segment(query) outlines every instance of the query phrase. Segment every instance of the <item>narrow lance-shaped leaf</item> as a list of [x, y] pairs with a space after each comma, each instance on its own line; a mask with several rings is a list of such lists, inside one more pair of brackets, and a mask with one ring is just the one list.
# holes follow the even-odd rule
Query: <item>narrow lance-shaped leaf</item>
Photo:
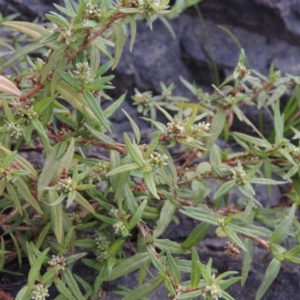
[[127, 259], [121, 263], [116, 266], [112, 271], [112, 272], [111, 276], [105, 276], [101, 279], [106, 280], [114, 280], [138, 269], [144, 265], [148, 260], [149, 262], [149, 257], [148, 253], [139, 253]]
[[157, 290], [162, 283], [164, 282], [164, 278], [160, 276], [157, 277], [152, 279], [148, 282], [147, 282], [125, 296], [122, 300], [138, 300], [142, 299]]
[[20, 177], [16, 179], [13, 184], [18, 191], [18, 194], [22, 196], [23, 199], [33, 207], [36, 211], [42, 215], [43, 213], [37, 201], [33, 196], [27, 185], [21, 177]]
[[136, 23], [135, 17], [133, 15], [129, 15], [129, 20], [131, 32], [130, 45], [130, 52], [132, 52], [133, 47], [136, 37], [137, 28]]
[[169, 251], [167, 253], [168, 267], [171, 274], [175, 283], [178, 284], [180, 283], [180, 271], [178, 266], [175, 260], [172, 256]]
[[210, 224], [205, 222], [201, 222], [197, 227], [196, 226], [187, 238], [182, 245], [183, 248], [189, 248], [197, 246], [205, 237], [207, 234], [211, 225]]
[[114, 58], [114, 62], [112, 68], [113, 69], [115, 69], [118, 64], [119, 60], [120, 60], [124, 45], [125, 41], [125, 35], [124, 31], [122, 27], [119, 23], [114, 22], [112, 28], [113, 26], [114, 40], [115, 51]]
[[213, 145], [216, 140], [219, 136], [223, 130], [225, 124], [226, 118], [226, 114], [224, 110], [220, 108], [213, 118], [213, 120], [211, 124], [209, 133], [210, 135], [207, 140], [205, 147], [205, 148], [210, 149], [211, 145]]
[[86, 299], [82, 294], [75, 279], [74, 279], [73, 275], [70, 270], [69, 268], [65, 268], [65, 269], [62, 273], [62, 278], [64, 281], [72, 291], [72, 292], [77, 300], [84, 300]]
[[[58, 203], [58, 204], [49, 207], [50, 211], [51, 221], [52, 225], [52, 229], [59, 244], [62, 240], [63, 234], [63, 214], [62, 203]], [[49, 204], [51, 204], [57, 200], [58, 196], [58, 195], [56, 191], [49, 191]]]
[[157, 193], [156, 186], [154, 179], [154, 174], [151, 172], [145, 172], [147, 173], [143, 173], [144, 179], [145, 184], [150, 193], [156, 198], [159, 199], [159, 197]]
[[194, 247], [193, 249], [192, 247], [192, 260], [191, 264], [192, 268], [191, 269], [191, 286], [194, 290], [195, 289], [197, 288], [201, 278], [201, 275], [199, 266], [197, 262], [199, 261], [199, 257], [197, 252]]
[[282, 242], [284, 238], [288, 235], [290, 228], [292, 225], [295, 213], [297, 206], [298, 205], [294, 203], [290, 210], [288, 214], [281, 222], [276, 228], [274, 232], [271, 236], [269, 240], [270, 243], [276, 243], [278, 244]]
[[66, 286], [62, 280], [58, 277], [55, 277], [53, 281], [57, 289], [66, 299], [71, 300], [77, 300], [72, 293]]
[[7, 21], [2, 23], [5, 26], [7, 26], [16, 30], [22, 33], [24, 33], [33, 38], [37, 38], [42, 36], [47, 35], [51, 33], [51, 31], [37, 24], [29, 22], [15, 21]]
[[0, 91], [15, 95], [17, 96], [21, 96], [21, 91], [9, 80], [3, 76], [0, 75]]
[[155, 247], [163, 251], [168, 251], [172, 254], [186, 254], [190, 252], [188, 250], [183, 248], [180, 243], [175, 242], [168, 239], [154, 239], [153, 244]]
[[33, 263], [30, 269], [28, 276], [28, 283], [29, 287], [33, 287], [35, 282], [39, 276], [40, 272], [40, 270], [48, 252], [50, 249], [51, 248], [47, 248], [39, 255]]
[[104, 114], [100, 106], [100, 104], [96, 99], [90, 92], [86, 91], [82, 93], [84, 94], [83, 95], [90, 108], [93, 112], [99, 121], [105, 128], [107, 131], [111, 131], [111, 129], [108, 121], [104, 115]]
[[277, 276], [280, 270], [281, 266], [281, 262], [275, 258], [273, 258], [266, 271], [266, 273], [262, 282], [256, 294], [255, 300], [260, 300]]
[[173, 217], [176, 210], [176, 204], [170, 200], [166, 200], [164, 206], [163, 206], [161, 211], [159, 220], [157, 221], [157, 225], [153, 233], [153, 237], [156, 238], [158, 238], [166, 229], [170, 223]]
[[128, 229], [130, 230], [135, 227], [138, 222], [140, 222], [142, 214], [143, 214], [144, 209], [147, 204], [147, 200], [146, 198], [138, 208], [137, 210], [130, 220], [130, 221], [128, 225]]
[[130, 122], [131, 125], [136, 138], [136, 143], [138, 144], [140, 142], [141, 136], [139, 128], [132, 118], [130, 116], [126, 111], [122, 109], [123, 112], [126, 116]]
[[156, 256], [148, 247], [147, 249], [148, 253], [150, 257], [150, 259], [152, 263], [157, 270], [158, 271], [162, 274], [165, 274], [166, 272], [166, 271], [162, 263]]
[[145, 164], [143, 156], [141, 152], [141, 151], [136, 143], [131, 143], [129, 136], [125, 133], [124, 132], [123, 138], [126, 145], [129, 153], [134, 162], [135, 162], [142, 168]]
[[244, 286], [245, 282], [246, 282], [251, 265], [253, 253], [254, 248], [253, 247], [253, 243], [251, 239], [247, 238], [246, 237], [244, 244], [247, 250], [248, 251], [243, 251], [242, 267], [241, 286]]

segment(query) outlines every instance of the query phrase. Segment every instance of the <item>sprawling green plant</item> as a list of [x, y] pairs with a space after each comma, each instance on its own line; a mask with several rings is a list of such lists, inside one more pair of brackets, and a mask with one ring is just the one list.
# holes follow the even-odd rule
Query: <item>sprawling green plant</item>
[[[4, 20], [2, 28], [11, 28], [30, 37], [31, 41], [16, 51], [5, 63], [2, 59], [1, 72], [13, 64], [16, 74], [0, 77], [0, 161], [1, 227], [4, 232], [1, 237], [0, 263], [1, 271], [12, 258], [17, 258], [20, 264], [25, 256], [29, 260], [31, 267], [26, 285], [19, 292], [16, 299], [45, 299], [50, 296], [48, 289], [53, 284], [61, 294], [55, 299], [99, 299], [103, 282], [114, 280], [139, 269], [138, 288], [133, 291], [125, 287], [117, 292], [125, 299], [144, 299], [161, 285], [165, 285], [171, 299], [192, 299], [201, 296], [205, 299], [233, 299], [225, 290], [237, 281], [245, 284], [251, 264], [254, 244], [259, 244], [272, 258], [255, 299], [260, 299], [276, 277], [284, 260], [300, 264], [300, 224], [294, 216], [300, 202], [300, 131], [293, 127], [295, 137], [285, 137], [285, 117], [280, 113], [279, 100], [284, 93], [293, 93], [292, 102], [300, 103], [300, 77], [282, 76], [272, 69], [268, 78], [246, 68], [244, 64], [245, 56], [242, 52], [234, 72], [209, 95], [182, 78], [182, 82], [197, 98], [196, 104], [173, 95], [174, 87], [161, 84], [162, 94], [153, 96], [151, 92], [140, 93], [137, 89], [132, 99], [138, 110], [153, 128], [150, 144], [141, 144], [141, 134], [139, 128], [128, 113], [124, 112], [132, 126], [133, 138], [124, 132], [122, 145], [109, 136], [113, 127], [109, 118], [120, 107], [126, 96], [111, 100], [106, 90], [112, 89], [113, 75], [105, 75], [111, 69], [115, 69], [120, 59], [129, 26], [131, 35], [130, 48], [134, 45], [137, 21], [144, 16], [150, 26], [158, 17], [170, 28], [167, 18], [176, 16], [185, 6], [195, 4], [178, 2], [170, 11], [166, 1], [154, 0], [82, 1], [77, 6], [65, 0], [65, 7], [54, 5], [59, 13], [52, 12], [46, 16], [49, 22], [45, 27], [32, 23]], [[212, 259], [206, 265], [200, 261], [195, 247], [205, 238], [210, 228], [214, 228], [217, 236], [228, 240], [225, 252], [232, 257], [242, 256], [242, 269], [240, 278], [232, 271], [219, 274], [212, 267]], [[248, 120], [240, 108], [245, 104], [267, 109], [274, 118], [274, 134], [268, 139]], [[161, 237], [174, 217], [178, 213], [200, 221], [182, 244]], [[256, 198], [254, 184], [267, 185], [271, 194], [271, 185], [285, 185], [287, 202], [274, 207], [264, 207]], [[98, 271], [98, 275], [92, 284], [72, 272], [72, 265], [79, 260]], [[215, 141], [222, 133], [233, 138], [240, 145], [239, 152], [233, 152], [219, 147]], [[229, 131], [235, 117], [253, 129], [253, 136]], [[22, 155], [29, 150], [43, 152], [40, 169]], [[168, 149], [175, 146], [183, 153], [179, 158], [172, 157]], [[165, 125], [155, 119], [158, 110], [168, 119]], [[157, 271], [150, 281], [146, 278], [151, 263]], [[207, 179], [215, 179], [216, 191], [212, 192]], [[45, 57], [34, 59], [27, 55], [37, 51]], [[235, 200], [229, 197], [232, 189], [239, 190]], [[110, 99], [112, 103], [104, 110], [102, 103]], [[131, 246], [132, 256], [124, 248], [128, 242]], [[100, 159], [95, 154], [95, 149], [103, 149]], [[190, 274], [190, 280], [183, 279], [183, 273]], [[93, 258], [84, 258], [88, 253], [94, 254]], [[104, 55], [106, 63], [100, 60]]]

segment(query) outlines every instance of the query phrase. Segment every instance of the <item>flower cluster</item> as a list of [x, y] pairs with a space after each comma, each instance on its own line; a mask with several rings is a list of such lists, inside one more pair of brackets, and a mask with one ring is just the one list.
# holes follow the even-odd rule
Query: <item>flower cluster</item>
[[101, 10], [97, 5], [93, 5], [90, 0], [87, 0], [86, 2], [84, 18], [89, 19], [87, 20], [92, 20], [99, 21], [100, 19], [101, 14]]
[[205, 136], [209, 130], [210, 128], [210, 123], [200, 122], [202, 123], [194, 124], [191, 128], [191, 133], [194, 137], [201, 136]]
[[286, 149], [290, 154], [294, 156], [299, 155], [300, 155], [300, 148], [294, 145], [289, 145], [291, 146], [286, 147]]
[[103, 180], [110, 169], [110, 164], [107, 162], [103, 160], [102, 159], [99, 163], [92, 167], [91, 171], [88, 176], [88, 181], [91, 183], [99, 182], [99, 181]]
[[138, 105], [138, 107], [140, 106], [145, 107], [152, 106], [153, 104], [152, 98], [152, 94], [151, 92], [147, 92], [141, 93], [136, 91], [136, 94], [131, 98], [135, 101], [134, 105]]
[[91, 69], [89, 66], [88, 62], [82, 62], [84, 63], [79, 62], [77, 63], [76, 64], [76, 70], [73, 71], [74, 78], [78, 79], [79, 80], [84, 83], [88, 83], [92, 81], [91, 74]]
[[106, 260], [109, 256], [108, 249], [110, 245], [108, 241], [105, 237], [101, 236], [95, 238], [97, 249], [97, 260], [100, 262]]
[[64, 42], [66, 46], [69, 46], [71, 43], [76, 42], [77, 38], [73, 36], [73, 30], [71, 27], [67, 28], [62, 27], [55, 24], [54, 23], [52, 30], [54, 32], [58, 33], [58, 37], [56, 41], [59, 42]]
[[148, 164], [153, 168], [162, 168], [167, 166], [168, 165], [167, 160], [168, 160], [168, 156], [167, 156], [163, 154], [163, 155], [155, 151], [154, 152], [150, 154], [150, 159], [149, 157]]
[[238, 186], [244, 185], [245, 181], [246, 173], [242, 167], [234, 167], [236, 168], [231, 168], [230, 171], [232, 172], [233, 176], [232, 176]]
[[168, 137], [168, 138], [173, 139], [179, 139], [183, 137], [185, 130], [184, 124], [181, 120], [175, 119], [171, 122], [168, 122], [167, 124], [167, 128], [166, 133]]
[[148, 15], [155, 13], [156, 11], [159, 7], [161, 3], [160, 0], [125, 0], [121, 1], [122, 6], [125, 7], [135, 8], [139, 9], [141, 13], [150, 14]]
[[18, 98], [10, 101], [10, 107], [11, 107], [14, 114], [15, 115], [20, 117], [24, 116], [23, 110], [24, 111], [26, 111], [30, 109], [32, 105], [32, 102], [28, 99], [24, 101], [20, 101], [20, 99]]
[[220, 287], [216, 284], [214, 283], [210, 285], [208, 285], [206, 286], [203, 292], [203, 297], [206, 299], [214, 300], [218, 300], [218, 298], [222, 297], [222, 291]]
[[234, 258], [238, 257], [240, 254], [240, 250], [237, 244], [236, 244], [230, 240], [229, 241], [228, 239], [227, 244], [225, 247], [225, 253]]
[[27, 110], [21, 109], [23, 110], [20, 110], [18, 114], [19, 116], [24, 118], [29, 121], [33, 118], [38, 116], [38, 114], [34, 111], [31, 109]]
[[161, 154], [155, 151], [154, 152], [150, 154], [150, 156], [149, 163], [152, 168], [162, 168], [167, 166], [168, 165], [167, 160], [168, 160], [168, 156], [164, 154]]
[[45, 285], [40, 284], [36, 284], [38, 285], [35, 285], [33, 290], [32, 293], [33, 295], [31, 299], [38, 300], [45, 300], [47, 296], [48, 297], [51, 295], [48, 293], [48, 289], [43, 286]]
[[235, 69], [233, 75], [234, 79], [238, 79], [240, 81], [244, 81], [248, 78], [250, 74], [250, 70], [247, 69], [243, 64], [239, 63], [238, 64]]
[[65, 261], [65, 257], [63, 256], [60, 257], [55, 255], [52, 255], [52, 258], [48, 261], [48, 265], [49, 263], [50, 267], [55, 268], [53, 267], [61, 266], [62, 268], [62, 270], [64, 270], [66, 265]]
[[73, 226], [75, 227], [82, 224], [82, 221], [79, 215], [74, 212], [70, 213], [67, 213], [67, 215]]
[[130, 234], [124, 222], [123, 221], [119, 221], [113, 225], [114, 229], [116, 235], [123, 237], [126, 237], [130, 235]]
[[17, 139], [22, 136], [22, 129], [17, 123], [11, 122], [6, 125], [7, 131], [9, 133], [10, 137]]
[[187, 292], [188, 292], [189, 289], [187, 287], [180, 285], [178, 285], [174, 287], [175, 289], [176, 294], [175, 297], [172, 293], [168, 294], [168, 298], [174, 300], [178, 300], [180, 296]]
[[72, 183], [73, 185], [72, 178], [70, 177], [62, 179], [61, 178], [58, 182], [57, 187], [57, 191], [61, 191], [65, 193], [71, 192], [73, 190]]

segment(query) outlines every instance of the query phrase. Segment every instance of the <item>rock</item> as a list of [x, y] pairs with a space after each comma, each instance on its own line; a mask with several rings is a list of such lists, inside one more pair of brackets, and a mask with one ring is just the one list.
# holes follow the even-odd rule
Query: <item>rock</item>
[[4, 16], [14, 13], [19, 13], [18, 19], [24, 21], [32, 21], [38, 17], [42, 20], [45, 20], [44, 15], [50, 11], [54, 11], [55, 9], [52, 3], [61, 4], [64, 2], [61, 0], [0, 0], [0, 10]]

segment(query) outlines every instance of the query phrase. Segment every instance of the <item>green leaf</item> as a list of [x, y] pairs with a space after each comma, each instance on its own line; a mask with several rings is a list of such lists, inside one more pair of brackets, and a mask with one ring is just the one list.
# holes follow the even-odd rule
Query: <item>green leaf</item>
[[66, 83], [61, 81], [59, 82], [58, 82], [56, 86], [56, 90], [60, 93], [64, 100], [68, 102], [69, 104], [77, 110], [84, 114], [85, 113], [87, 113], [89, 118], [93, 119], [93, 120], [97, 121], [97, 118], [88, 106], [82, 94], [77, 91]]
[[140, 142], [141, 136], [139, 128], [132, 118], [130, 116], [126, 111], [122, 109], [123, 113], [125, 114], [128, 119], [129, 120], [134, 132], [136, 139], [136, 143], [138, 144]]
[[[49, 57], [49, 58], [46, 64], [43, 68], [41, 74], [41, 82], [44, 83], [44, 82], [47, 78], [50, 72], [55, 69], [57, 65], [60, 65], [63, 60], [64, 62], [64, 56], [65, 48], [63, 47], [59, 47], [54, 50]], [[60, 72], [59, 69], [58, 71]]]
[[178, 266], [175, 260], [172, 256], [168, 250], [167, 254], [168, 268], [172, 276], [175, 283], [178, 284], [180, 283], [180, 271]]
[[196, 246], [204, 239], [208, 232], [211, 226], [210, 224], [205, 222], [202, 222], [198, 225], [193, 230], [184, 242], [183, 241], [182, 247], [185, 248], [189, 249]]
[[147, 173], [143, 173], [144, 179], [145, 184], [150, 193], [157, 199], [160, 199], [157, 193], [156, 186], [154, 178], [154, 174], [151, 172], [145, 172]]
[[175, 203], [170, 200], [166, 200], [161, 210], [159, 220], [157, 221], [157, 225], [153, 233], [153, 237], [156, 238], [158, 238], [166, 229], [170, 223], [175, 213], [176, 209], [177, 208]]
[[150, 259], [152, 263], [159, 273], [160, 272], [161, 274], [165, 274], [166, 272], [166, 271], [162, 263], [158, 257], [157, 259], [157, 257], [148, 247], [147, 249], [148, 253], [150, 257]]
[[129, 136], [128, 137], [127, 133], [124, 133], [123, 138], [126, 145], [129, 153], [132, 159], [142, 168], [144, 167], [145, 163], [143, 156], [141, 151], [136, 143], [131, 143]]
[[253, 253], [254, 253], [253, 241], [249, 238], [246, 238], [244, 244], [247, 250], [248, 251], [243, 251], [242, 266], [241, 286], [244, 286], [245, 282], [246, 282], [251, 265]]
[[[14, 117], [9, 107], [5, 98], [4, 97], [1, 99], [5, 114], [7, 121], [12, 122], [14, 123], [15, 121]], [[0, 91], [6, 91], [2, 88], [1, 77], [3, 76], [0, 76]], [[21, 92], [20, 92], [18, 96], [21, 96]], [[12, 83], [11, 83], [13, 87], [17, 88], [12, 84]], [[6, 86], [7, 86], [6, 82], [5, 85]]]
[[96, 213], [94, 209], [90, 204], [80, 193], [76, 191], [75, 202], [79, 204], [80, 206], [84, 208], [91, 213], [94, 214]]
[[28, 300], [32, 299], [32, 294], [28, 286], [23, 286], [20, 290], [16, 296], [15, 300]]
[[127, 259], [119, 264], [114, 268], [113, 268], [111, 276], [104, 276], [101, 280], [108, 281], [114, 280], [132, 272], [140, 268], [149, 261], [149, 257], [148, 253], [139, 253]]
[[28, 276], [28, 285], [29, 287], [33, 287], [38, 278], [40, 274], [40, 270], [48, 252], [49, 252], [50, 248], [47, 248], [39, 255], [33, 263], [30, 269]]
[[100, 106], [100, 104], [93, 95], [89, 92], [85, 91], [83, 94], [84, 98], [88, 104], [90, 108], [95, 115], [99, 121], [105, 128], [106, 130], [110, 132], [111, 130], [110, 126]]
[[223, 131], [226, 119], [226, 114], [224, 110], [220, 108], [216, 114], [214, 115], [213, 120], [211, 124], [209, 133], [210, 135], [207, 139], [205, 146], [206, 149], [210, 149], [211, 145], [213, 145], [221, 133]]
[[115, 145], [116, 147], [116, 142], [110, 137], [104, 134], [99, 131], [98, 131], [92, 127], [87, 124], [84, 124], [84, 125], [97, 140], [98, 138], [98, 140], [106, 145], [114, 147]]
[[164, 278], [160, 276], [157, 277], [152, 279], [139, 287], [133, 291], [129, 293], [124, 297], [123, 296], [122, 300], [138, 300], [145, 299], [142, 297], [145, 297], [157, 290], [162, 283], [164, 282]]
[[255, 300], [260, 300], [268, 289], [277, 276], [280, 270], [281, 266], [281, 262], [275, 258], [273, 258], [266, 271], [266, 273], [260, 286], [256, 294]]
[[7, 22], [2, 22], [2, 25], [7, 26], [16, 30], [22, 33], [26, 34], [34, 39], [38, 38], [42, 36], [45, 36], [51, 33], [51, 31], [37, 24], [29, 22], [15, 21], [5, 21]]
[[200, 269], [197, 263], [198, 262], [200, 261], [199, 258], [197, 251], [196, 252], [195, 248], [192, 248], [192, 252], [191, 271], [191, 287], [194, 289], [196, 289], [198, 286], [200, 282], [201, 276]]
[[136, 38], [136, 34], [137, 30], [136, 21], [134, 16], [129, 15], [128, 18], [129, 18], [129, 22], [131, 31], [130, 46], [130, 52], [132, 52], [133, 46]]
[[227, 194], [228, 193], [235, 187], [236, 183], [234, 180], [233, 180], [225, 182], [220, 188], [219, 186], [219, 188], [215, 194], [214, 197], [215, 200]]
[[33, 207], [36, 211], [42, 215], [43, 215], [43, 212], [39, 205], [37, 201], [33, 196], [27, 185], [22, 178], [18, 177], [14, 182], [13, 184], [17, 190], [17, 193], [22, 196], [23, 199]]
[[58, 273], [59, 273], [64, 270], [63, 269], [64, 267], [59, 265], [55, 267], [52, 267], [48, 270], [47, 271], [42, 277], [42, 282], [46, 282], [51, 281], [53, 277], [56, 277]]
[[50, 14], [46, 14], [45, 17], [52, 22], [58, 25], [58, 27], [62, 27], [66, 29], [68, 29], [70, 26], [70, 24], [67, 19], [62, 16], [61, 15], [56, 13], [52, 11], [51, 10]]
[[186, 254], [190, 252], [188, 250], [183, 248], [180, 243], [175, 242], [168, 239], [154, 239], [153, 244], [156, 248], [158, 248], [163, 251], [167, 251], [171, 253], [172, 254]]
[[31, 123], [38, 133], [41, 139], [41, 140], [47, 151], [48, 152], [50, 151], [52, 147], [51, 148], [50, 142], [44, 127], [42, 123], [36, 118], [32, 118], [31, 121]]
[[10, 65], [15, 61], [22, 57], [24, 57], [29, 53], [33, 52], [38, 49], [44, 46], [38, 42], [34, 42], [22, 47], [17, 51], [16, 51], [12, 57], [4, 63], [0, 69], [0, 72]]
[[69, 74], [67, 74], [62, 71], [58, 69], [59, 70], [56, 70], [57, 73], [60, 77], [65, 82], [77, 91], [81, 91], [83, 88], [83, 86], [81, 82], [80, 81]]
[[100, 64], [100, 57], [99, 52], [97, 48], [94, 44], [91, 44], [90, 49], [90, 59], [91, 73], [91, 77], [94, 78], [95, 78], [98, 68]]
[[72, 293], [66, 286], [62, 280], [58, 277], [55, 277], [54, 280], [53, 280], [57, 289], [66, 299], [71, 300], [77, 300]]
[[124, 44], [126, 39], [124, 31], [122, 27], [119, 23], [114, 22], [112, 26], [114, 35], [114, 43], [115, 49], [114, 60], [112, 68], [113, 71], [115, 69], [121, 57], [121, 55], [123, 51]]
[[291, 228], [295, 216], [295, 212], [297, 207], [297, 204], [294, 203], [290, 210], [288, 214], [278, 225], [275, 229], [274, 233], [271, 236], [269, 240], [269, 243], [275, 243], [279, 244], [288, 236], [290, 228]]
[[115, 113], [120, 106], [124, 101], [126, 96], [126, 94], [121, 95], [117, 100], [114, 100], [112, 104], [104, 110], [104, 115], [107, 119], [108, 118]]
[[249, 179], [249, 181], [248, 182], [253, 184], [257, 184], [272, 185], [276, 185], [288, 183], [284, 181], [279, 181], [271, 179], [265, 178], [260, 178], [256, 177], [258, 178], [253, 178]]
[[230, 228], [230, 224], [226, 226], [225, 226], [222, 228], [225, 233], [226, 233], [227, 237], [231, 240], [236, 244], [237, 244], [239, 248], [240, 248], [246, 252], [247, 250], [246, 248], [235, 232]]
[[274, 111], [274, 120], [275, 134], [276, 138], [275, 140], [276, 144], [278, 144], [282, 142], [284, 137], [284, 115], [281, 115], [280, 112], [280, 102], [278, 99], [275, 104]]
[[70, 289], [77, 300], [84, 300], [87, 298], [83, 297], [83, 296], [78, 286], [78, 285], [75, 280], [72, 273], [71, 272], [69, 268], [65, 268], [65, 269], [62, 273], [62, 278], [64, 282], [65, 283], [66, 283], [69, 288]]
[[117, 168], [110, 171], [105, 175], [107, 176], [113, 176], [120, 173], [132, 171], [140, 168], [138, 164], [134, 163], [130, 163], [132, 164], [128, 164], [118, 167]]
[[[57, 203], [59, 204], [49, 206], [51, 219], [52, 229], [54, 233], [58, 243], [61, 243], [63, 236], [63, 212], [62, 203]], [[49, 191], [49, 196], [48, 200], [50, 205], [51, 204], [53, 203], [57, 200], [58, 196], [58, 195], [56, 191]]]
[[134, 228], [140, 221], [144, 210], [147, 204], [147, 200], [146, 198], [138, 208], [135, 213], [130, 220], [129, 224], [128, 225], [128, 229], [130, 230]]
[[248, 135], [238, 132], [234, 132], [233, 135], [233, 137], [236, 137], [248, 143], [251, 143], [255, 145], [263, 148], [270, 149], [272, 148], [272, 146], [268, 141], [258, 138]]
[[56, 144], [52, 151], [48, 154], [46, 159], [44, 165], [43, 169], [39, 177], [38, 182], [37, 190], [38, 192], [38, 199], [41, 199], [41, 197], [46, 187], [48, 187], [54, 176], [60, 171], [64, 168], [68, 170], [71, 164], [74, 152], [74, 139], [71, 139], [71, 141], [64, 156], [60, 156], [60, 150], [61, 144]]

